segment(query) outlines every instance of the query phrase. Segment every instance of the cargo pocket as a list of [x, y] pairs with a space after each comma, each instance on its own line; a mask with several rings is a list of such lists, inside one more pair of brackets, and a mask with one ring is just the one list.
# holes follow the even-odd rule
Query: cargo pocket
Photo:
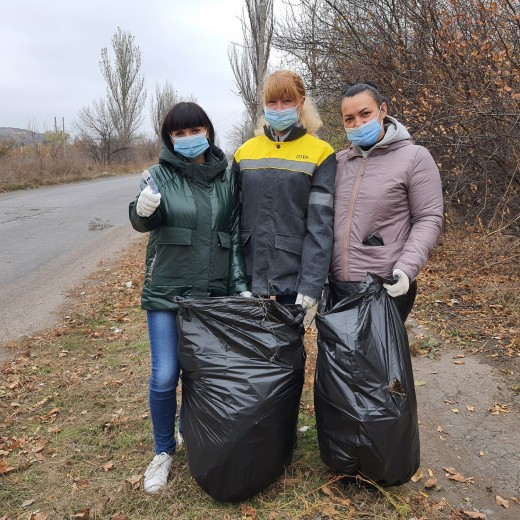
[[288, 283], [295, 284], [300, 268], [303, 245], [304, 238], [299, 236], [279, 234], [275, 234], [275, 246], [274, 263], [272, 271], [274, 275], [272, 280], [282, 283]]
[[227, 288], [229, 276], [230, 255], [231, 245], [230, 235], [227, 233], [219, 231], [215, 232], [212, 232], [212, 256], [210, 270], [211, 285], [218, 287], [225, 288], [227, 293]]
[[192, 238], [193, 230], [186, 228], [167, 227], [159, 229], [156, 243], [156, 255], [153, 262], [150, 274], [151, 285], [187, 286], [192, 284], [194, 258], [194, 254], [192, 244]]

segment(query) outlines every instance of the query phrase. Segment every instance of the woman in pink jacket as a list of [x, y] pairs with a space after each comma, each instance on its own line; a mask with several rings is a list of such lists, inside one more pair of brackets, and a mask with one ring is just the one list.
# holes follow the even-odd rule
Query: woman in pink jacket
[[388, 293], [393, 296], [404, 322], [412, 308], [417, 290], [416, 277], [426, 263], [441, 232], [443, 220], [443, 201], [440, 175], [436, 163], [427, 149], [414, 143], [405, 127], [393, 117], [388, 116], [388, 107], [374, 84], [366, 82], [354, 85], [344, 91], [341, 107], [343, 122], [351, 147], [337, 154], [338, 164], [335, 182], [334, 205], [334, 241], [331, 265], [330, 286], [338, 283], [345, 288], [351, 282], [363, 282], [369, 272], [395, 280], [394, 284], [385, 284]]

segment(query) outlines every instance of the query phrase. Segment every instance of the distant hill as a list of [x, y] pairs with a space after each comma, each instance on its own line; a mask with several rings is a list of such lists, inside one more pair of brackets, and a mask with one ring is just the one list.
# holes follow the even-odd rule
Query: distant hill
[[37, 132], [32, 132], [28, 130], [24, 129], [7, 127], [0, 127], [0, 141], [11, 141], [20, 146], [35, 142], [44, 142], [44, 134]]

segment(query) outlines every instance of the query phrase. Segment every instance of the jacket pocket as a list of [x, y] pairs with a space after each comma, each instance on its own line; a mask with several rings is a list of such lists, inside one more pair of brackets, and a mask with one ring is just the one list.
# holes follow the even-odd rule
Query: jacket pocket
[[368, 272], [374, 273], [387, 278], [392, 278], [393, 267], [400, 257], [404, 248], [406, 241], [399, 241], [393, 243], [382, 245], [384, 246], [369, 246], [361, 244], [352, 244], [350, 255], [350, 267], [349, 271], [364, 274], [361, 279], [365, 279]]
[[184, 286], [192, 284], [194, 257], [194, 253], [192, 245], [192, 240], [193, 230], [186, 228], [167, 227], [159, 229], [156, 243], [156, 253], [152, 265], [150, 273], [151, 285], [167, 285]]
[[229, 277], [229, 271], [231, 247], [231, 239], [229, 234], [221, 231], [212, 232], [212, 242], [211, 246], [212, 253], [212, 257], [210, 265], [210, 285], [214, 288], [219, 288], [222, 290], [225, 286], [227, 294], [227, 289]]
[[280, 234], [275, 234], [275, 240], [274, 263], [271, 269], [271, 275], [274, 280], [283, 283], [292, 283], [296, 284], [297, 277], [299, 273], [301, 261], [301, 255], [303, 247], [304, 238], [299, 236]]

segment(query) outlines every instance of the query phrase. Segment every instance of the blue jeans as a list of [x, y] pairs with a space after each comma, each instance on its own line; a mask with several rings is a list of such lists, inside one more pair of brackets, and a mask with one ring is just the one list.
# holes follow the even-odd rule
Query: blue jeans
[[176, 393], [180, 372], [178, 357], [178, 346], [177, 311], [147, 311], [148, 332], [150, 341], [151, 359], [151, 372], [149, 384], [149, 403], [155, 443], [155, 450], [157, 454], [162, 452], [171, 453], [175, 452], [175, 420], [177, 404]]

